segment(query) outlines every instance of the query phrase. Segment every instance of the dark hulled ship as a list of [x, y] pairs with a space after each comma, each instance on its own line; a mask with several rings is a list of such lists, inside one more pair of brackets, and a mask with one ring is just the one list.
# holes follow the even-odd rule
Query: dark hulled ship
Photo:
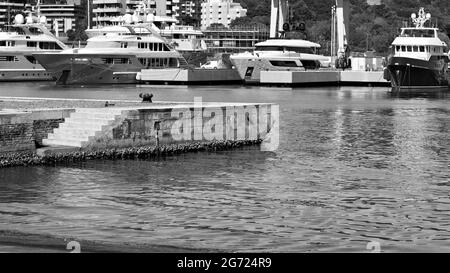
[[401, 29], [401, 35], [396, 38], [392, 44], [392, 48], [394, 53], [388, 60], [385, 76], [387, 80], [390, 80], [394, 91], [411, 90], [425, 90], [439, 88], [449, 88], [450, 76], [448, 68], [449, 62], [449, 57], [446, 43], [441, 40], [438, 35], [438, 29], [431, 27], [425, 27], [425, 23], [431, 19], [431, 15], [426, 13], [422, 7], [418, 15], [414, 14], [411, 16], [415, 27], [406, 27]]

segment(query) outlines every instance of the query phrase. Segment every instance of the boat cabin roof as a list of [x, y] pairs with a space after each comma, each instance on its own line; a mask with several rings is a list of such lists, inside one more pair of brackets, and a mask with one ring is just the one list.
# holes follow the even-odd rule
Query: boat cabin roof
[[289, 47], [308, 48], [318, 48], [322, 47], [319, 44], [304, 40], [296, 39], [291, 40], [281, 39], [272, 39], [274, 40], [269, 40], [255, 44], [257, 45], [254, 46], [259, 47], [273, 46], [282, 47]]

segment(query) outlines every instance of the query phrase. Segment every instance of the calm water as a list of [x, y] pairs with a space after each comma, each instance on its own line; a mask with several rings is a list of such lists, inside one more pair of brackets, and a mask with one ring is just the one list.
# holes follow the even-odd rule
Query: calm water
[[254, 149], [228, 152], [191, 154], [171, 157], [157, 161], [95, 161], [64, 167], [43, 167], [0, 169], [0, 230], [17, 230], [27, 233], [53, 235], [116, 243], [134, 243], [231, 251], [279, 251], [298, 252], [321, 251], [346, 251], [367, 252], [366, 246], [369, 241], [380, 241], [382, 251], [450, 251], [450, 97], [445, 95], [437, 98], [392, 98], [385, 88], [363, 88], [359, 87], [291, 89], [229, 86], [219, 87], [135, 86], [61, 88], [49, 83], [18, 84], [0, 84], [0, 96], [24, 96], [113, 99], [136, 99], [140, 91], [153, 92], [156, 100], [193, 101], [194, 96], [202, 96], [204, 101], [273, 102], [280, 104], [280, 149], [273, 153], [264, 153]]

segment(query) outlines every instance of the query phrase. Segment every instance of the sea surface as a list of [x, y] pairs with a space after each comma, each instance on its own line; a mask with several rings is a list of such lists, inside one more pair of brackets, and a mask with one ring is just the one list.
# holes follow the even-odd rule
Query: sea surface
[[[354, 87], [304, 88], [283, 88], [227, 86], [203, 87], [133, 85], [111, 86], [60, 87], [48, 82], [35, 83], [0, 83], [0, 96], [137, 100], [140, 92], [154, 93], [154, 100], [192, 102], [195, 97], [202, 97], [203, 101], [238, 102], [269, 102], [280, 104], [280, 146], [276, 152], [262, 152], [257, 147], [227, 152], [186, 154], [148, 161], [94, 161], [58, 167], [24, 167], [0, 169], [0, 234], [15, 233], [43, 237], [74, 238], [114, 245], [118, 251], [121, 245], [146, 247], [242, 252], [369, 252], [368, 243], [379, 244], [381, 252], [450, 251], [450, 96], [445, 94], [429, 96], [392, 96], [387, 88]], [[31, 251], [25, 240], [21, 242], [19, 237], [15, 245], [1, 244], [0, 251]], [[64, 246], [54, 251], [66, 251]]]

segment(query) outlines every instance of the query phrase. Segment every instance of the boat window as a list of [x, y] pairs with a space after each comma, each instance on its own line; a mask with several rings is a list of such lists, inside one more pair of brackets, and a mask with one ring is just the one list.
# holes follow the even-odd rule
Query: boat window
[[139, 62], [146, 68], [163, 68], [174, 67], [178, 67], [178, 63], [177, 59], [173, 58], [138, 58]]
[[286, 50], [288, 51], [292, 51], [297, 53], [314, 54], [316, 53], [316, 49], [315, 48], [305, 47], [287, 47]]
[[418, 52], [418, 46], [413, 46], [413, 52]]
[[60, 50], [62, 49], [57, 43], [53, 42], [39, 42], [39, 48], [41, 49], [48, 50], [46, 49], [51, 50]]
[[0, 46], [7, 47], [14, 47], [15, 45], [15, 41], [0, 41]]
[[406, 46], [401, 46], [401, 50], [402, 52], [406, 52]]
[[295, 61], [282, 61], [272, 60], [274, 61], [270, 61], [270, 62], [273, 66], [284, 67], [299, 67]]
[[128, 58], [102, 58], [102, 62], [105, 64], [130, 64], [132, 63], [130, 59]]
[[425, 47], [424, 46], [420, 46], [419, 49], [420, 52], [425, 52]]
[[15, 56], [0, 56], [0, 62], [17, 62], [19, 61], [17, 57]]
[[412, 46], [407, 46], [407, 51], [410, 52], [412, 51]]
[[396, 46], [396, 51], [399, 52], [401, 48], [400, 46]]
[[128, 43], [124, 42], [121, 43], [121, 48], [127, 48], [128, 47]]
[[35, 56], [25, 56], [28, 61], [33, 64], [38, 64], [37, 60], [33, 57]]
[[37, 42], [29, 41], [27, 43], [27, 47], [34, 47], [32, 48], [37, 47]]

